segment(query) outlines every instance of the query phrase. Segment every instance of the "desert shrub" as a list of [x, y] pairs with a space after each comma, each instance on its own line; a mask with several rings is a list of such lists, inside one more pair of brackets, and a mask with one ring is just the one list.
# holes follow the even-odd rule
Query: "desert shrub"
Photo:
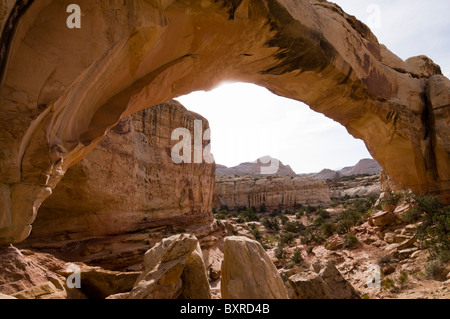
[[422, 223], [417, 228], [417, 238], [427, 243], [430, 247], [432, 256], [436, 258], [440, 258], [445, 262], [450, 261], [450, 240], [449, 236], [450, 230], [450, 206], [445, 206], [440, 203], [440, 198], [435, 196], [427, 196], [423, 197], [415, 196], [414, 198], [417, 203], [417, 209], [423, 213]]
[[425, 276], [429, 279], [435, 279], [439, 274], [440, 273], [444, 263], [443, 263], [442, 259], [434, 259], [425, 264], [424, 269]]
[[268, 215], [271, 217], [276, 217], [280, 215], [281, 213], [281, 211], [279, 210], [274, 210]]
[[310, 254], [313, 252], [314, 246], [309, 246], [306, 250], [307, 253]]
[[396, 205], [399, 203], [403, 196], [403, 194], [397, 193], [395, 193], [389, 190], [383, 199], [380, 204], [383, 209], [387, 205]]
[[297, 219], [299, 219], [304, 215], [304, 211], [299, 211], [295, 214], [296, 218]]
[[279, 218], [282, 224], [283, 225], [289, 221], [289, 218], [287, 216], [283, 215], [279, 215]]
[[318, 211], [318, 216], [323, 218], [325, 221], [325, 219], [329, 219], [331, 217], [329, 212], [325, 209], [321, 207], [320, 207]]
[[277, 259], [281, 260], [285, 259], [285, 256], [286, 252], [284, 248], [284, 246], [279, 243], [277, 247], [274, 251], [274, 254]]
[[337, 223], [336, 228], [337, 233], [342, 234], [348, 233], [350, 231], [354, 224], [352, 220], [348, 219], [343, 219], [345, 220], [341, 220]]
[[266, 237], [266, 241], [270, 243], [274, 243], [276, 240], [276, 238], [275, 237], [271, 235], [267, 235]]
[[329, 222], [325, 222], [320, 226], [320, 230], [325, 237], [329, 237], [334, 234], [334, 233], [336, 230], [336, 225], [333, 223]]
[[262, 237], [262, 235], [258, 227], [254, 227], [251, 231], [251, 233], [254, 237], [255, 235], [256, 240], [260, 240]]
[[276, 231], [280, 230], [280, 226], [276, 218], [265, 218], [262, 223], [265, 228]]
[[291, 257], [292, 262], [296, 263], [294, 264], [299, 264], [303, 262], [303, 258], [301, 253], [301, 249], [300, 248], [296, 248], [294, 251], [293, 255]]
[[344, 243], [343, 244], [343, 248], [351, 248], [357, 245], [358, 241], [357, 237], [353, 234], [352, 233], [348, 233], [345, 237]]
[[228, 206], [224, 205], [221, 205], [220, 209], [218, 210], [220, 211], [224, 211], [222, 210], [226, 211], [230, 211], [229, 210]]
[[325, 221], [325, 220], [322, 216], [318, 216], [314, 221], [313, 224], [314, 226], [318, 226], [322, 225]]
[[283, 228], [286, 232], [297, 233], [299, 232], [299, 223], [287, 221], [287, 222], [283, 224]]
[[295, 236], [294, 234], [289, 232], [284, 232], [286, 233], [282, 233], [279, 239], [279, 244], [283, 245], [291, 245], [294, 241], [295, 240]]
[[421, 210], [416, 207], [413, 208], [403, 213], [400, 217], [403, 222], [408, 224], [412, 224], [416, 222], [422, 217], [423, 213]]
[[304, 244], [320, 244], [324, 242], [325, 240], [320, 231], [312, 227], [305, 227], [304, 229], [300, 231], [300, 235], [301, 243]]
[[402, 285], [405, 284], [408, 280], [408, 272], [404, 271], [403, 270], [398, 278], [398, 282]]
[[393, 288], [395, 284], [394, 280], [390, 278], [385, 278], [381, 283], [382, 287], [386, 288], [387, 289]]
[[254, 208], [247, 208], [246, 210], [240, 211], [239, 216], [239, 222], [246, 222], [255, 221], [259, 221], [259, 218], [255, 212]]
[[267, 209], [265, 203], [264, 203], [260, 205], [260, 212], [263, 213], [267, 212]]

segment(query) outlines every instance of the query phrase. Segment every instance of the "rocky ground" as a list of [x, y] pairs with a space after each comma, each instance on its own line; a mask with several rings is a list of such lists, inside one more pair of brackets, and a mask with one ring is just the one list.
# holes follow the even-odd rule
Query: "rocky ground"
[[[450, 265], [433, 257], [423, 241], [419, 240], [416, 233], [421, 219], [408, 220], [403, 217], [417, 205], [409, 195], [383, 192], [380, 197], [379, 175], [344, 177], [328, 182], [334, 199], [325, 206], [298, 206], [285, 209], [260, 209], [241, 207], [235, 211], [223, 207], [215, 213], [213, 222], [200, 227], [195, 224], [188, 227], [174, 226], [153, 227], [125, 234], [56, 241], [51, 239], [27, 241], [19, 245], [1, 249], [0, 294], [17, 298], [35, 299], [110, 298], [220, 298], [224, 297], [267, 298], [368, 298], [372, 299], [403, 298], [450, 299]], [[267, 278], [272, 277], [270, 287], [277, 286], [276, 296], [268, 289], [251, 289], [252, 283], [264, 280], [259, 275], [263, 269]], [[81, 289], [72, 289], [67, 285], [76, 265], [81, 277]], [[148, 286], [140, 282], [146, 278], [151, 278], [155, 282], [170, 280], [170, 287]], [[237, 280], [249, 289], [243, 290], [231, 284]], [[243, 255], [251, 258], [239, 265]], [[183, 254], [172, 254], [175, 249], [181, 249]], [[176, 272], [175, 280], [168, 274]]]
[[[293, 210], [277, 211], [261, 214], [240, 213], [237, 217], [227, 217], [200, 228], [184, 229], [168, 227], [160, 227], [124, 235], [54, 243], [35, 243], [31, 246], [21, 245], [19, 250], [10, 246], [4, 253], [11, 257], [2, 258], [2, 269], [8, 270], [0, 276], [0, 293], [18, 298], [107, 298], [122, 298], [150, 294], [147, 288], [130, 295], [138, 277], [148, 272], [145, 255], [160, 244], [163, 239], [183, 233], [192, 234], [201, 249], [203, 264], [209, 287], [199, 289], [198, 294], [210, 294], [211, 298], [221, 298], [225, 290], [228, 295], [239, 294], [236, 290], [221, 287], [223, 282], [224, 243], [226, 238], [248, 238], [259, 246], [264, 247], [266, 258], [272, 261], [283, 281], [289, 298], [445, 299], [450, 298], [450, 265], [437, 263], [431, 256], [429, 251], [415, 235], [418, 223], [409, 224], [401, 221], [401, 215], [412, 208], [412, 203], [404, 202], [397, 205], [383, 205], [384, 209], [374, 210], [369, 214], [363, 215], [363, 220], [343, 234], [334, 233], [327, 237], [316, 229], [324, 230], [317, 224], [324, 216], [325, 222], [337, 220], [352, 207], [358, 207], [368, 199], [353, 199], [341, 201], [329, 208], [303, 207]], [[80, 266], [83, 290], [68, 289], [66, 280], [71, 273], [69, 267], [73, 264]], [[174, 283], [166, 298], [188, 294]], [[246, 280], [259, 280], [247, 274]], [[280, 229], [273, 229], [275, 221]], [[182, 264], [186, 264], [187, 256]]]

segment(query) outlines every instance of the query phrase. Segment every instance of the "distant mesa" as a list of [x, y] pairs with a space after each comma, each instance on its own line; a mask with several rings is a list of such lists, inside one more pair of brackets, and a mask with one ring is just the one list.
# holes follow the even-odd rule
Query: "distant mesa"
[[[289, 176], [293, 177], [297, 175], [292, 169], [289, 165], [285, 165], [279, 160], [268, 156], [263, 157], [259, 158], [253, 162], [245, 162], [233, 167], [227, 167], [223, 165], [216, 164], [216, 176], [250, 176], [255, 177], [276, 175], [281, 176]], [[278, 171], [274, 174], [261, 174], [261, 167], [269, 167], [271, 163], [274, 163], [274, 161], [278, 161], [279, 165]]]
[[318, 173], [306, 174], [299, 175], [305, 177], [310, 177], [323, 180], [331, 180], [346, 176], [367, 175], [372, 175], [381, 174], [382, 168], [375, 159], [361, 159], [355, 166], [345, 167], [342, 169], [337, 171], [329, 169], [324, 169]]
[[[220, 164], [216, 164], [216, 176], [250, 176], [254, 177], [269, 176], [275, 176], [273, 175], [296, 177], [296, 176], [305, 177], [310, 177], [323, 180], [331, 180], [345, 176], [364, 175], [373, 175], [380, 174], [382, 169], [376, 160], [372, 159], [362, 159], [354, 166], [345, 167], [339, 170], [324, 169], [318, 173], [296, 174], [289, 165], [285, 165], [279, 160], [268, 156], [260, 158], [253, 162], [245, 162], [233, 167], [228, 167]], [[279, 162], [279, 168], [277, 173], [266, 175], [261, 174], [261, 167], [266, 167], [270, 165], [269, 160]]]

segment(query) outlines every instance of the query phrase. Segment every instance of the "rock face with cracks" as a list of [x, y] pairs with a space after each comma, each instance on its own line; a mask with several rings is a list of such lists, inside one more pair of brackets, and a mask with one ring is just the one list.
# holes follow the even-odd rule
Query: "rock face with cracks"
[[[189, 111], [176, 101], [170, 101], [131, 115], [123, 120], [107, 134], [97, 147], [80, 162], [69, 169], [50, 197], [41, 206], [29, 241], [73, 239], [128, 233], [150, 227], [165, 225], [205, 224], [212, 221], [212, 204], [214, 188], [214, 163], [187, 163], [175, 164], [171, 157], [171, 150], [180, 140], [171, 138], [172, 132], [178, 128], [188, 129], [192, 136], [191, 149], [194, 150], [194, 131], [195, 121], [199, 121], [202, 133], [209, 129], [207, 120], [199, 115]], [[202, 140], [202, 149], [206, 147], [210, 140]]]
[[275, 266], [259, 242], [244, 237], [232, 236], [224, 239], [223, 247], [224, 255], [221, 272], [222, 274], [221, 289], [222, 299], [288, 299], [287, 291], [282, 279]]
[[440, 194], [445, 202], [450, 200], [449, 177], [448, 110], [449, 80], [442, 76], [439, 67], [426, 57], [420, 56], [403, 61], [378, 42], [368, 27], [336, 5], [322, 0], [268, 0], [206, 1], [114, 0], [105, 3], [83, 0], [77, 2], [83, 12], [81, 29], [66, 28], [67, 12], [64, 2], [54, 0], [28, 1], [3, 1], [0, 6], [1, 49], [0, 74], [0, 244], [21, 242], [28, 236], [41, 203], [48, 197], [66, 171], [91, 151], [111, 128], [132, 113], [196, 90], [211, 88], [225, 80], [236, 80], [254, 83], [266, 87], [276, 94], [305, 102], [313, 109], [339, 122], [355, 137], [363, 140], [372, 155], [390, 176], [416, 193]]
[[303, 204], [316, 205], [331, 202], [330, 189], [324, 181], [311, 178], [303, 178], [297, 177], [293, 178], [286, 176], [274, 176], [255, 178], [248, 176], [241, 177], [227, 176], [221, 176], [216, 178], [216, 182], [214, 196], [214, 207], [220, 209], [221, 205], [225, 205], [231, 209], [241, 207], [250, 207], [255, 206], [258, 210], [263, 203], [267, 210], [294, 208], [296, 205]]

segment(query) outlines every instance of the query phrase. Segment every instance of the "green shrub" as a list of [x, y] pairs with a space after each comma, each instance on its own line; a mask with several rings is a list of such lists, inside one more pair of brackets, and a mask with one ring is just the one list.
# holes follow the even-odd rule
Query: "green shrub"
[[303, 262], [303, 258], [301, 253], [301, 249], [300, 248], [296, 248], [294, 251], [293, 255], [291, 257], [292, 262], [296, 263], [294, 264], [299, 264]]
[[318, 216], [314, 221], [313, 224], [314, 226], [318, 226], [322, 225], [325, 221], [325, 220], [322, 216]]
[[217, 213], [215, 216], [215, 218], [219, 220], [223, 220], [227, 218], [225, 214], [221, 213]]
[[417, 209], [424, 213], [421, 224], [417, 228], [417, 238], [427, 243], [430, 247], [432, 256], [436, 258], [440, 258], [445, 262], [450, 261], [450, 240], [449, 236], [450, 230], [450, 206], [445, 206], [440, 203], [440, 198], [435, 196], [427, 196], [423, 197], [415, 196], [414, 198], [417, 203]]
[[289, 221], [289, 218], [287, 216], [283, 215], [279, 215], [279, 219], [280, 219], [282, 225], [283, 225]]
[[284, 223], [283, 228], [286, 232], [297, 233], [299, 232], [299, 223], [293, 222], [287, 221], [289, 222]]
[[381, 282], [382, 287], [386, 288], [387, 289], [393, 288], [395, 284], [394, 280], [393, 280], [390, 278], [384, 278], [386, 279], [382, 280], [382, 284]]
[[421, 210], [416, 207], [414, 208], [409, 210], [403, 213], [400, 217], [403, 222], [408, 224], [412, 224], [417, 222], [422, 216], [423, 214]]
[[260, 212], [263, 213], [267, 212], [267, 209], [265, 203], [264, 203], [260, 205]]
[[270, 219], [272, 218], [265, 218], [262, 223], [265, 228], [276, 231], [280, 230], [280, 226], [276, 218]]
[[386, 205], [397, 205], [402, 197], [403, 197], [403, 195], [399, 193], [395, 193], [391, 191], [388, 191], [387, 195], [383, 199], [381, 204], [384, 209], [385, 204]]
[[299, 212], [301, 211], [297, 212], [296, 215], [295, 213], [296, 219], [300, 219], [304, 214], [304, 212], [303, 211]]
[[247, 208], [246, 210], [240, 211], [239, 216], [239, 220], [242, 220], [239, 222], [246, 222], [255, 221], [259, 221], [259, 218], [255, 212], [256, 211], [252, 208]]
[[408, 280], [408, 272], [404, 271], [402, 271], [398, 279], [398, 281], [401, 285], [405, 284]]
[[284, 260], [286, 252], [283, 245], [278, 244], [277, 248], [274, 250], [274, 254], [276, 258], [280, 260]]
[[441, 259], [434, 259], [425, 264], [424, 268], [425, 272], [425, 276], [429, 279], [434, 279], [438, 276], [442, 269], [444, 263], [443, 262]]
[[333, 223], [329, 222], [325, 222], [320, 226], [320, 230], [325, 237], [329, 237], [334, 234], [334, 233], [336, 230], [336, 225]]
[[262, 235], [258, 227], [254, 227], [251, 231], [251, 233], [254, 237], [255, 235], [256, 240], [260, 240], [262, 237]]
[[322, 217], [325, 221], [325, 219], [329, 219], [331, 216], [329, 212], [325, 209], [321, 207], [320, 207], [318, 211], [318, 216]]
[[286, 245], [290, 245], [294, 242], [295, 238], [295, 235], [292, 233], [286, 232], [288, 233], [285, 233], [281, 234], [280, 239], [279, 237], [279, 242], [282, 246]]
[[343, 219], [345, 220], [342, 220], [337, 223], [336, 230], [339, 234], [344, 234], [349, 232], [353, 226], [354, 224], [352, 220], [348, 219]]
[[348, 233], [345, 237], [344, 243], [343, 244], [343, 248], [351, 248], [357, 245], [358, 241], [357, 237], [353, 234], [352, 233]]
[[315, 212], [317, 209], [316, 207], [308, 205], [306, 208], [306, 211], [305, 211], [307, 215], [308, 215]]

